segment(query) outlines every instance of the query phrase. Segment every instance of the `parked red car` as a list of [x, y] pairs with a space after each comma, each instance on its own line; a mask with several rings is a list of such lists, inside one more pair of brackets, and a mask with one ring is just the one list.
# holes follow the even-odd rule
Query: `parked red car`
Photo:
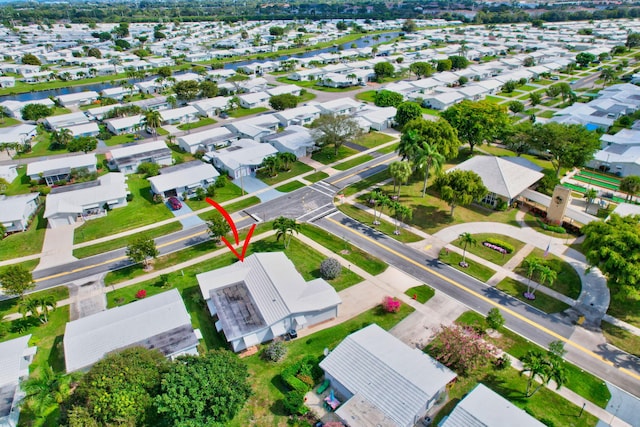
[[178, 198], [174, 197], [169, 197], [168, 200], [168, 202], [170, 206], [173, 210], [178, 210], [182, 208], [182, 204]]

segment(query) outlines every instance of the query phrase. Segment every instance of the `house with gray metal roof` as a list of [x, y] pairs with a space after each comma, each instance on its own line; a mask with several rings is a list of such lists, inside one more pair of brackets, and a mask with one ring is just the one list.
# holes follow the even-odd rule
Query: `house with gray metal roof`
[[44, 180], [47, 185], [51, 186], [61, 181], [65, 181], [69, 180], [72, 170], [85, 170], [90, 173], [96, 172], [97, 158], [95, 154], [83, 154], [47, 159], [34, 162], [28, 164], [26, 174], [31, 180], [36, 181]]
[[263, 163], [265, 158], [276, 155], [278, 150], [269, 144], [257, 142], [251, 139], [239, 139], [230, 146], [216, 151], [206, 153], [203, 159], [210, 159], [213, 165], [222, 172], [226, 172], [233, 179], [235, 179], [253, 174]]
[[320, 362], [320, 366], [324, 371], [336, 398], [342, 402], [335, 412], [349, 427], [367, 427], [372, 426], [395, 427], [412, 427], [425, 416], [437, 401], [446, 398], [446, 388], [458, 375], [419, 349], [408, 346], [376, 324], [372, 324], [348, 336]]
[[449, 170], [469, 170], [474, 172], [479, 175], [483, 183], [489, 192], [481, 202], [494, 206], [498, 204], [498, 199], [502, 199], [510, 205], [526, 190], [538, 181], [544, 176], [536, 165], [526, 165], [520, 164], [523, 159], [516, 158], [487, 156], [475, 156]]
[[164, 141], [151, 141], [151, 142], [127, 145], [120, 148], [114, 149], [106, 153], [106, 159], [111, 170], [117, 170], [125, 174], [135, 173], [142, 162], [155, 163], [164, 166], [173, 165], [172, 153]]
[[204, 163], [198, 159], [190, 162], [180, 164], [161, 169], [159, 175], [147, 178], [151, 185], [151, 191], [164, 197], [177, 196], [183, 198], [190, 198], [195, 196], [198, 188], [206, 188], [215, 183], [216, 179], [220, 174], [211, 164]]
[[19, 404], [25, 394], [20, 387], [20, 383], [28, 378], [29, 374], [29, 366], [36, 352], [36, 346], [30, 347], [28, 343], [31, 337], [31, 334], [18, 338], [0, 343], [0, 426], [5, 427], [17, 427], [20, 408]]
[[439, 426], [444, 427], [483, 427], [487, 426], [496, 427], [509, 427], [513, 426], [524, 427], [543, 427], [544, 425], [523, 410], [490, 389], [484, 385], [480, 383], [459, 402], [451, 413], [443, 419]]
[[135, 301], [132, 303], [93, 314], [67, 323], [63, 340], [66, 370], [68, 372], [88, 370], [92, 365], [109, 353], [131, 347], [140, 346], [150, 349], [156, 349], [170, 359], [186, 354], [197, 354], [197, 346], [201, 336], [199, 331], [193, 329], [190, 318], [180, 294], [176, 289]]
[[253, 253], [243, 261], [225, 267], [196, 275], [203, 297], [212, 316], [218, 317], [215, 325], [217, 330], [223, 332], [233, 351], [238, 352], [278, 337], [292, 329], [296, 330], [314, 325], [336, 317], [338, 306], [341, 301], [335, 289], [322, 278], [306, 282], [283, 252]]
[[9, 233], [25, 231], [38, 208], [39, 204], [39, 192], [31, 193], [11, 196], [0, 195], [0, 223], [4, 228], [5, 232]]
[[297, 125], [291, 125], [281, 132], [263, 137], [261, 142], [270, 144], [280, 152], [288, 152], [293, 154], [298, 158], [306, 156], [311, 154], [316, 146], [313, 136], [307, 128]]

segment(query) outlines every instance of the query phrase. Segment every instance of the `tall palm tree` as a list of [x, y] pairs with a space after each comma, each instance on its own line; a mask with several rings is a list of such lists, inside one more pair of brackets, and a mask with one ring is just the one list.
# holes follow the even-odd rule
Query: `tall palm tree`
[[281, 167], [286, 171], [290, 171], [292, 163], [296, 161], [297, 159], [296, 155], [292, 153], [288, 152], [281, 152], [283, 153], [278, 153], [277, 157], [278, 157], [281, 163]]
[[527, 386], [525, 395], [530, 398], [537, 389], [532, 393], [530, 393], [531, 387], [536, 377], [543, 381], [548, 376], [547, 372], [549, 369], [549, 365], [546, 361], [545, 355], [539, 351], [530, 350], [522, 359], [523, 368], [520, 374], [523, 375], [529, 373], [529, 378], [527, 382]]
[[461, 262], [464, 263], [466, 258], [466, 254], [467, 246], [469, 245], [474, 246], [477, 242], [475, 238], [468, 232], [464, 232], [459, 235], [459, 239], [463, 245], [463, 257]]
[[542, 264], [542, 262], [539, 258], [535, 257], [530, 257], [524, 259], [524, 265], [527, 271], [528, 282], [527, 285], [527, 290], [524, 296], [528, 298], [531, 294], [531, 286], [530, 288], [532, 278], [534, 274], [538, 271]]
[[23, 383], [22, 387], [26, 394], [26, 398], [23, 402], [33, 413], [38, 418], [45, 418], [48, 414], [69, 397], [72, 389], [71, 384], [75, 379], [77, 375], [66, 375], [56, 374], [47, 363], [41, 369], [38, 376], [33, 376]]
[[413, 159], [417, 167], [422, 169], [424, 166], [424, 174], [425, 174], [422, 193], [422, 197], [425, 197], [429, 172], [431, 168], [435, 169], [437, 172], [441, 171], [443, 165], [445, 161], [445, 157], [440, 153], [436, 147], [425, 142], [417, 149]]
[[34, 299], [30, 298], [22, 298], [18, 303], [18, 312], [21, 314], [23, 319], [26, 319], [30, 315], [34, 317], [38, 317], [38, 310], [39, 306], [38, 302]]
[[405, 205], [396, 202], [391, 206], [394, 210], [396, 221], [396, 228], [393, 234], [400, 235], [399, 226], [399, 222], [404, 222], [405, 219], [412, 219], [412, 209]]
[[600, 74], [601, 79], [602, 77], [603, 83], [603, 89], [606, 85], [606, 84], [614, 80], [615, 79], [615, 75], [614, 70], [610, 67], [607, 67], [603, 68]]
[[410, 163], [406, 161], [395, 161], [388, 166], [390, 175], [393, 177], [394, 183], [394, 192], [397, 184], [397, 197], [399, 200], [401, 185], [407, 182], [412, 172], [412, 168]]
[[279, 241], [281, 237], [283, 240], [285, 250], [289, 245], [294, 231], [297, 235], [299, 233], [300, 225], [296, 220], [281, 216], [275, 219], [273, 223], [273, 228], [276, 232], [276, 239]]
[[162, 122], [162, 118], [159, 111], [155, 110], [145, 112], [142, 118], [141, 123], [146, 129], [151, 129], [151, 133], [154, 135], [154, 139], [157, 138], [157, 128], [161, 126]]
[[585, 207], [585, 212], [588, 212], [588, 210], [590, 206], [594, 201], [598, 194], [597, 190], [593, 188], [589, 188], [585, 193], [584, 196], [587, 200], [586, 209]]
[[542, 285], [547, 284], [547, 286], [551, 287], [557, 278], [557, 272], [546, 265], [541, 265], [538, 271], [539, 273], [539, 282], [537, 286], [532, 290], [531, 296], [535, 298], [535, 292], [541, 284]]
[[380, 224], [381, 215], [383, 214], [384, 209], [391, 206], [392, 202], [392, 200], [386, 195], [381, 193], [378, 198], [379, 209], [378, 220], [377, 224]]
[[48, 317], [49, 313], [55, 311], [56, 307], [56, 301], [53, 295], [47, 295], [34, 299], [40, 314], [39, 318], [42, 323], [46, 324], [48, 321]]
[[262, 167], [266, 169], [269, 176], [272, 177], [276, 175], [277, 174], [277, 170], [280, 162], [277, 156], [271, 156], [267, 157], [263, 160]]
[[374, 190], [370, 193], [369, 198], [369, 204], [373, 207], [374, 215], [373, 214], [374, 218], [373, 224], [376, 225], [376, 214], [377, 210], [376, 210], [378, 203], [378, 199], [380, 194], [378, 190]]

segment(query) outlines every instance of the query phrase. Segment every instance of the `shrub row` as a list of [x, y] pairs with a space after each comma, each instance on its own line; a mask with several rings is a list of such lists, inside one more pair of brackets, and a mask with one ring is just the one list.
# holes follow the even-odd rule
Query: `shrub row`
[[305, 393], [311, 389], [317, 380], [324, 374], [317, 364], [319, 363], [316, 357], [308, 355], [301, 360], [287, 367], [281, 372], [281, 376], [284, 382], [293, 390]]
[[512, 245], [499, 239], [489, 237], [485, 239], [485, 242], [498, 246], [502, 248], [508, 253], [512, 253], [515, 249]]
[[538, 218], [536, 218], [536, 220], [539, 226], [546, 230], [561, 234], [567, 233], [564, 227], [547, 224], [542, 221]]

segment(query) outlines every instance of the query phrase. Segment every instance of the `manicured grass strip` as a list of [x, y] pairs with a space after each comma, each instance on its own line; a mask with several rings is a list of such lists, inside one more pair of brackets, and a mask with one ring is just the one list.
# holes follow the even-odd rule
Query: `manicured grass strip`
[[143, 238], [147, 239], [159, 237], [182, 229], [180, 222], [176, 221], [153, 229], [141, 232], [128, 236], [85, 247], [79, 248], [73, 250], [73, 256], [79, 258], [83, 258], [126, 247], [135, 240]]
[[275, 189], [278, 191], [288, 193], [286, 192], [291, 192], [306, 186], [302, 182], [295, 180], [277, 187]]
[[600, 187], [616, 191], [619, 187], [619, 185], [615, 184], [613, 184], [587, 177], [585, 177], [578, 175], [576, 175], [572, 178], [574, 179], [581, 182], [587, 183], [587, 184]]
[[[57, 301], [63, 300], [69, 297], [69, 289], [65, 286], [58, 286], [56, 287], [28, 294], [27, 298], [39, 298], [51, 295]], [[18, 312], [19, 297], [7, 299], [0, 301], [0, 319], [9, 314]]]
[[[223, 203], [233, 199], [239, 198], [243, 195], [242, 190], [240, 186], [232, 182], [228, 182], [224, 187], [215, 189], [215, 195], [211, 198], [219, 203]], [[191, 209], [195, 211], [205, 208], [209, 208], [212, 206], [204, 200], [189, 199], [186, 202]]]
[[435, 290], [427, 285], [426, 284], [413, 287], [405, 291], [405, 295], [410, 297], [423, 304], [425, 303], [435, 295]]
[[362, 155], [349, 160], [339, 164], [333, 166], [334, 169], [342, 171], [347, 170], [351, 168], [371, 160], [374, 158], [370, 155]]
[[362, 101], [374, 103], [375, 101], [376, 90], [371, 90], [367, 91], [361, 92], [355, 95], [355, 98]]
[[[488, 261], [501, 266], [508, 262], [514, 255], [524, 247], [524, 243], [511, 237], [503, 235], [498, 235], [491, 233], [482, 233], [478, 234], [473, 234], [473, 236], [477, 241], [476, 245], [467, 245], [466, 252], [479, 256]], [[494, 238], [499, 239], [513, 246], [515, 250], [510, 254], [504, 254], [504, 255], [497, 251], [489, 248], [483, 245], [483, 241], [488, 238]], [[450, 243], [462, 249], [465, 246], [457, 239]]]
[[336, 156], [335, 150], [333, 146], [324, 146], [321, 150], [317, 151], [312, 154], [312, 159], [317, 161], [323, 164], [327, 165], [351, 156], [357, 154], [357, 151], [343, 145], [344, 146], [340, 146]]
[[396, 229], [395, 224], [392, 224], [384, 220], [380, 220], [380, 225], [373, 225], [373, 215], [349, 204], [343, 204], [337, 207], [346, 215], [395, 239], [401, 242], [406, 243], [416, 242], [422, 240], [422, 238], [405, 229], [399, 228], [400, 233], [399, 235], [393, 234]]
[[581, 186], [576, 185], [569, 183], [563, 183], [562, 185], [574, 191], [579, 192], [584, 194], [586, 192], [586, 188]]
[[302, 234], [308, 237], [347, 260], [373, 275], [377, 275], [385, 271], [388, 266], [386, 263], [354, 246], [346, 240], [336, 237], [336, 236], [313, 225], [304, 223], [306, 224], [301, 224], [300, 231]]
[[[240, 211], [260, 203], [259, 197], [255, 196], [251, 196], [251, 197], [229, 204], [224, 207], [227, 212], [230, 213]], [[204, 220], [209, 220], [216, 211], [212, 210], [199, 215], [200, 218]]]
[[370, 132], [360, 137], [354, 142], [359, 145], [363, 146], [367, 148], [373, 148], [391, 141], [394, 139], [392, 136], [385, 134], [373, 131]]
[[[34, 260], [25, 261], [18, 263], [7, 265], [0, 267], [0, 273], [2, 273], [11, 266], [20, 266], [24, 268], [29, 271], [33, 271], [36, 268], [40, 261], [39, 259], [32, 259]], [[0, 305], [1, 303], [2, 299], [1, 301], [0, 299]], [[1, 312], [1, 307], [0, 310]]]
[[315, 173], [307, 175], [302, 179], [304, 179], [310, 182], [314, 183], [320, 181], [329, 177], [330, 176], [326, 173], [321, 171]]
[[[580, 294], [581, 288], [581, 281], [580, 277], [574, 268], [568, 263], [553, 254], [548, 254], [545, 258], [543, 249], [535, 248], [527, 258], [534, 257], [539, 259], [557, 273], [557, 278], [550, 287], [556, 291], [573, 299], [577, 299]], [[514, 270], [521, 275], [527, 278], [527, 273], [523, 262]], [[534, 280], [536, 279], [534, 275]]]
[[251, 109], [240, 108], [233, 110], [227, 114], [231, 117], [238, 118], [245, 117], [250, 115], [257, 114], [263, 112], [268, 111], [268, 108], [264, 107], [259, 107]]
[[346, 196], [349, 196], [359, 192], [367, 189], [389, 179], [390, 175], [388, 169], [384, 170], [352, 184], [343, 190], [343, 194]]
[[393, 152], [397, 150], [399, 145], [399, 142], [376, 150], [378, 153], [387, 154]]
[[0, 260], [6, 260], [39, 253], [42, 249], [45, 234], [47, 225], [47, 220], [43, 217], [44, 211], [44, 207], [40, 207], [31, 224], [25, 232], [15, 233], [5, 237], [0, 243]]
[[552, 118], [555, 113], [556, 112], [551, 110], [547, 110], [540, 113], [539, 116], [543, 118]]
[[183, 130], [189, 130], [209, 125], [215, 124], [216, 122], [217, 121], [212, 118], [208, 117], [205, 117], [195, 122], [182, 124], [177, 126], [178, 129]]
[[602, 174], [589, 171], [585, 170], [581, 170], [578, 174], [579, 175], [587, 177], [591, 177], [602, 181], [606, 181], [611, 183], [618, 184], [621, 182], [621, 179], [615, 177]]
[[439, 260], [444, 263], [479, 280], [486, 283], [495, 273], [495, 271], [485, 266], [468, 259], [464, 261], [469, 265], [465, 269], [458, 264], [462, 261], [462, 255], [452, 251], [442, 250], [439, 255]]
[[610, 323], [603, 321], [601, 323], [602, 332], [609, 343], [637, 357], [640, 357], [640, 337], [624, 329]]
[[[297, 161], [291, 164], [291, 169], [288, 171], [278, 171], [277, 175], [273, 177], [269, 177], [263, 170], [258, 171], [257, 176], [260, 179], [268, 185], [271, 186], [291, 178], [310, 171], [314, 169], [313, 168], [301, 162]], [[240, 184], [240, 180], [236, 180], [237, 184]]]
[[[599, 378], [581, 369], [577, 366], [565, 360], [565, 366], [567, 373], [567, 382], [564, 386], [580, 395], [595, 404], [603, 408], [606, 407], [611, 395], [605, 383]], [[534, 343], [505, 327], [498, 328], [501, 336], [496, 338], [486, 337], [484, 338], [516, 358], [522, 360], [527, 353], [532, 350], [536, 350], [546, 352], [547, 350]], [[455, 322], [468, 325], [479, 325], [484, 328], [484, 316], [472, 311], [467, 311], [460, 316]]]
[[524, 297], [523, 294], [527, 290], [527, 286], [511, 278], [505, 278], [495, 286], [496, 288], [546, 313], [552, 313], [561, 312], [569, 308], [569, 305], [539, 291], [535, 293], [535, 300], [530, 300]]

